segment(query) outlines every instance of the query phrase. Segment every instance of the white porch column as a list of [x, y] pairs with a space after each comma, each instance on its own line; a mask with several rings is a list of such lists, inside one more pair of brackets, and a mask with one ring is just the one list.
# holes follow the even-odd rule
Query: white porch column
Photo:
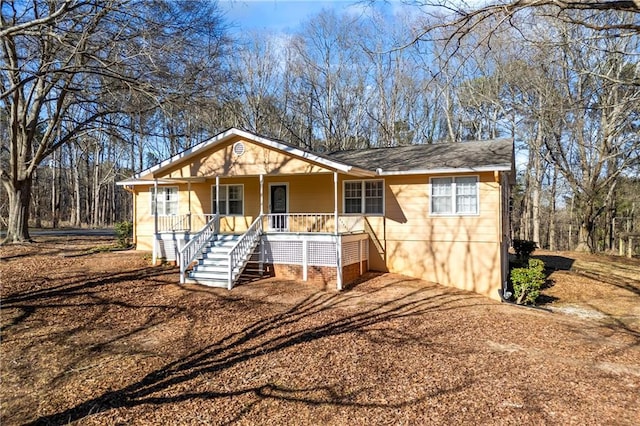
[[337, 290], [341, 292], [343, 285], [342, 262], [342, 245], [341, 238], [338, 234], [335, 238], [336, 238], [336, 248], [337, 254], [336, 252], [337, 267], [336, 282]]
[[260, 173], [259, 177], [260, 187], [260, 215], [264, 215], [264, 175]]
[[155, 201], [153, 205], [154, 205], [154, 212], [153, 210], [154, 218], [154, 228], [153, 245], [152, 264], [155, 265], [157, 260], [157, 255], [158, 233], [158, 213], [157, 215], [158, 209], [158, 185], [157, 178], [154, 178], [154, 192], [153, 196]]
[[339, 235], [338, 210], [338, 175], [337, 171], [334, 171], [334, 213], [336, 248], [336, 259], [337, 263], [336, 268], [336, 280], [337, 290], [342, 290], [342, 262], [341, 243], [341, 239]]
[[189, 231], [190, 233], [192, 229], [191, 212], [191, 181], [189, 180], [187, 181], [188, 189], [188, 213], [187, 211], [188, 219], [188, 225]]
[[217, 174], [216, 177], [216, 214], [220, 215], [220, 200], [219, 181], [219, 177]]
[[217, 219], [215, 227], [215, 233], [218, 234], [220, 233], [220, 201], [219, 180], [219, 175], [216, 175], [216, 210], [215, 214], [217, 215]]
[[339, 234], [338, 215], [338, 173], [334, 171], [334, 218], [335, 234], [337, 235]]
[[[264, 260], [265, 256], [264, 255], [264, 239], [261, 234], [259, 245], [259, 273], [261, 277], [264, 272]], [[260, 173], [259, 177], [260, 195], [260, 215], [262, 216], [264, 213], [264, 175]], [[262, 222], [262, 226], [264, 226], [264, 222]]]
[[307, 281], [308, 279], [308, 240], [305, 238], [303, 238], [302, 243], [303, 247], [302, 252], [302, 260], [303, 266], [302, 264], [303, 274], [303, 281]]

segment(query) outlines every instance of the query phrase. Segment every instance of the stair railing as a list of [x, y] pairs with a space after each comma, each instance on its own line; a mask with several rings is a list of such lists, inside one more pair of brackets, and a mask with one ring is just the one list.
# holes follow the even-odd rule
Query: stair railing
[[247, 230], [230, 250], [228, 256], [228, 289], [231, 290], [236, 278], [241, 272], [242, 268], [247, 261], [262, 233], [262, 224], [263, 218], [261, 214], [254, 221]]
[[178, 259], [180, 270], [180, 283], [185, 283], [186, 279], [186, 271], [189, 266], [202, 251], [202, 250], [207, 243], [219, 233], [219, 215], [215, 214], [199, 232], [182, 247], [178, 251]]

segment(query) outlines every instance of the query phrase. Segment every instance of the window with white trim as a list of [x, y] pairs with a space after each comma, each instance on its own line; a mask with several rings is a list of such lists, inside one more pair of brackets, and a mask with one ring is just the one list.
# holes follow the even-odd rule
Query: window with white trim
[[[243, 201], [244, 196], [243, 185], [219, 185], [220, 191], [220, 215], [237, 216], [243, 216], [244, 199]], [[217, 201], [216, 186], [212, 185], [212, 212], [217, 214]]]
[[369, 214], [374, 215], [383, 214], [384, 210], [384, 180], [365, 180], [363, 181], [345, 181], [343, 195], [343, 209], [345, 214]]
[[155, 188], [151, 188], [151, 214], [154, 215], [156, 210], [156, 202], [157, 204], [157, 214], [160, 216], [165, 216], [176, 215], [178, 211], [178, 187], [172, 186], [174, 187], [157, 187], [157, 197], [156, 195]]
[[479, 209], [478, 205], [479, 195], [478, 176], [468, 176], [466, 177], [456, 177], [434, 178], [430, 178], [431, 188], [431, 214], [438, 215], [473, 215], [478, 214]]

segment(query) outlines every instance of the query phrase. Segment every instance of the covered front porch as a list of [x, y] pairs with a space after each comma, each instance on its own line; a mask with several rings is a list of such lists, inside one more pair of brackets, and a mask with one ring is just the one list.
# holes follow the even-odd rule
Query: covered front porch
[[[242, 177], [218, 176], [211, 178], [155, 180], [151, 198], [153, 213], [153, 260], [162, 259], [176, 262], [180, 265], [181, 281], [232, 288], [248, 264], [256, 265], [260, 272], [305, 280], [322, 280], [340, 289], [368, 269], [369, 242], [363, 215], [339, 213], [342, 177], [336, 173], [305, 176], [291, 175]], [[297, 209], [312, 207], [320, 212], [305, 212]], [[227, 241], [217, 247], [216, 241]], [[216, 263], [206, 259], [216, 257]], [[173, 202], [176, 207], [166, 206]], [[170, 191], [165, 188], [177, 188]]]
[[[219, 231], [222, 218], [218, 214], [193, 217], [176, 217], [174, 224], [178, 224], [185, 229], [174, 228], [156, 233], [157, 254], [168, 260], [175, 260], [180, 268], [181, 283], [190, 282], [231, 289], [242, 275], [245, 268], [250, 264], [262, 275], [277, 276], [289, 279], [320, 281], [327, 287], [335, 284], [335, 288], [340, 290], [368, 270], [369, 262], [369, 237], [364, 231], [363, 217], [339, 216], [336, 228], [335, 216], [328, 214], [296, 213], [292, 214], [261, 214], [244, 233], [236, 234]], [[191, 221], [192, 225], [208, 218], [208, 222], [197, 232], [185, 226]]]

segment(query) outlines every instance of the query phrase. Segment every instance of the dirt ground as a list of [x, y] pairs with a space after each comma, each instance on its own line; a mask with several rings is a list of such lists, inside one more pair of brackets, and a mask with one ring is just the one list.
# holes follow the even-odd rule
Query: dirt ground
[[0, 348], [0, 422], [4, 425], [32, 423], [39, 424], [351, 424], [640, 424], [640, 261], [565, 253], [536, 253], [549, 265], [550, 283], [540, 308], [525, 308], [489, 300], [481, 296], [393, 274], [369, 274], [366, 280], [341, 293], [323, 291], [304, 283], [270, 279], [237, 286], [233, 291], [178, 285], [178, 272], [171, 266], [150, 267], [148, 255], [130, 251], [100, 251], [113, 242], [104, 237], [67, 236], [41, 239], [38, 244], [0, 247], [2, 341]]

